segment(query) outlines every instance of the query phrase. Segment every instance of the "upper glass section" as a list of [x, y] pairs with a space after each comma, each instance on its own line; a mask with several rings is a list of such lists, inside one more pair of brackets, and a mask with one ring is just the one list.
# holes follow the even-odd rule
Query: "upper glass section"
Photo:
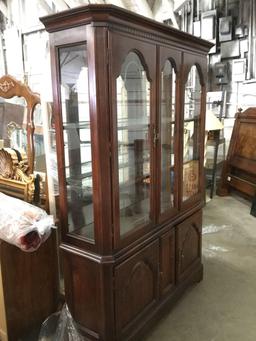
[[160, 212], [162, 213], [169, 210], [170, 208], [174, 207], [174, 194], [175, 196], [174, 187], [175, 176], [174, 167], [174, 143], [175, 121], [175, 105], [176, 83], [176, 76], [175, 71], [170, 61], [167, 60], [161, 73], [161, 143], [161, 199]]
[[184, 118], [184, 126], [183, 163], [183, 200], [186, 200], [199, 192], [199, 165], [200, 143], [200, 119], [201, 97], [201, 87], [199, 74], [196, 66], [193, 65], [189, 73], [185, 88]]
[[91, 240], [94, 240], [93, 211], [93, 196], [91, 139], [89, 105], [87, 48], [86, 44], [80, 44], [80, 45], [64, 47], [59, 49], [59, 60], [61, 87], [61, 98], [64, 141], [65, 169], [67, 191], [68, 213], [68, 231], [73, 232]]
[[149, 216], [150, 212], [150, 184], [151, 180], [150, 173], [150, 148], [149, 144], [150, 112], [150, 84], [147, 78], [146, 72], [142, 64], [140, 59], [136, 53], [130, 52], [123, 63], [120, 76], [116, 80], [117, 112], [118, 164], [119, 174], [118, 173], [119, 190], [120, 228], [121, 236], [140, 226], [147, 224], [150, 220]]

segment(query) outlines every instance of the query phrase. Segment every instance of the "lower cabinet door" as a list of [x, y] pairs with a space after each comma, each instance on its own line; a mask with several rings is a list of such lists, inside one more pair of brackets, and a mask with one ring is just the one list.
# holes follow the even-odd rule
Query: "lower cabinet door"
[[160, 294], [163, 295], [168, 294], [166, 293], [171, 292], [175, 285], [175, 233], [174, 229], [172, 229], [164, 234], [160, 239]]
[[134, 327], [142, 321], [145, 316], [155, 304], [158, 298], [158, 278], [159, 244], [157, 240], [146, 247], [119, 265], [115, 269], [115, 297], [116, 317], [117, 337], [123, 336]]
[[176, 227], [177, 235], [176, 245], [177, 245], [176, 253], [177, 263], [177, 280], [180, 281], [185, 277], [190, 275], [190, 274], [196, 266], [201, 264], [201, 243], [202, 221], [202, 211], [199, 211], [181, 223]]

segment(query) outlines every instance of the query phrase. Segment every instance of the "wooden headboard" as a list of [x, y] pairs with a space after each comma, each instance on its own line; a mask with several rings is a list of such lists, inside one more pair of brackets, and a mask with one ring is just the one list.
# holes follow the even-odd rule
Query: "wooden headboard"
[[222, 196], [227, 195], [232, 188], [237, 190], [251, 197], [255, 196], [256, 192], [256, 107], [252, 107], [244, 111], [245, 112], [240, 111], [236, 114], [236, 118], [230, 142], [227, 158], [223, 166], [221, 182], [217, 190], [217, 194]]

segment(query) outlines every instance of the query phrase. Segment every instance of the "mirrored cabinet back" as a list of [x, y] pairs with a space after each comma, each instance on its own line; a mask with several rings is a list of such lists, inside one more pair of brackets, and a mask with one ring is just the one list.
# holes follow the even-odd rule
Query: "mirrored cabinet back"
[[123, 9], [110, 5], [89, 5], [41, 18], [50, 36], [52, 73], [60, 194], [60, 224], [62, 232], [61, 252], [63, 263], [67, 303], [76, 324], [82, 334], [90, 340], [130, 340], [140, 336], [154, 319], [158, 317], [165, 306], [174, 302], [191, 283], [202, 280], [201, 243], [202, 211], [204, 192], [203, 162], [207, 60], [210, 43]]

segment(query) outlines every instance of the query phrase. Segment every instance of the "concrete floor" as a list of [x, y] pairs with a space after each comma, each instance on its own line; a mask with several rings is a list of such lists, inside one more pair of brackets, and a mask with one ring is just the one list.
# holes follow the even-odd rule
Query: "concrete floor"
[[256, 217], [250, 216], [250, 202], [235, 196], [221, 197], [216, 196], [204, 207], [203, 232], [203, 251], [204, 277], [203, 281], [187, 290], [184, 296], [180, 299], [172, 310], [157, 324], [153, 328], [144, 341], [256, 341]]

